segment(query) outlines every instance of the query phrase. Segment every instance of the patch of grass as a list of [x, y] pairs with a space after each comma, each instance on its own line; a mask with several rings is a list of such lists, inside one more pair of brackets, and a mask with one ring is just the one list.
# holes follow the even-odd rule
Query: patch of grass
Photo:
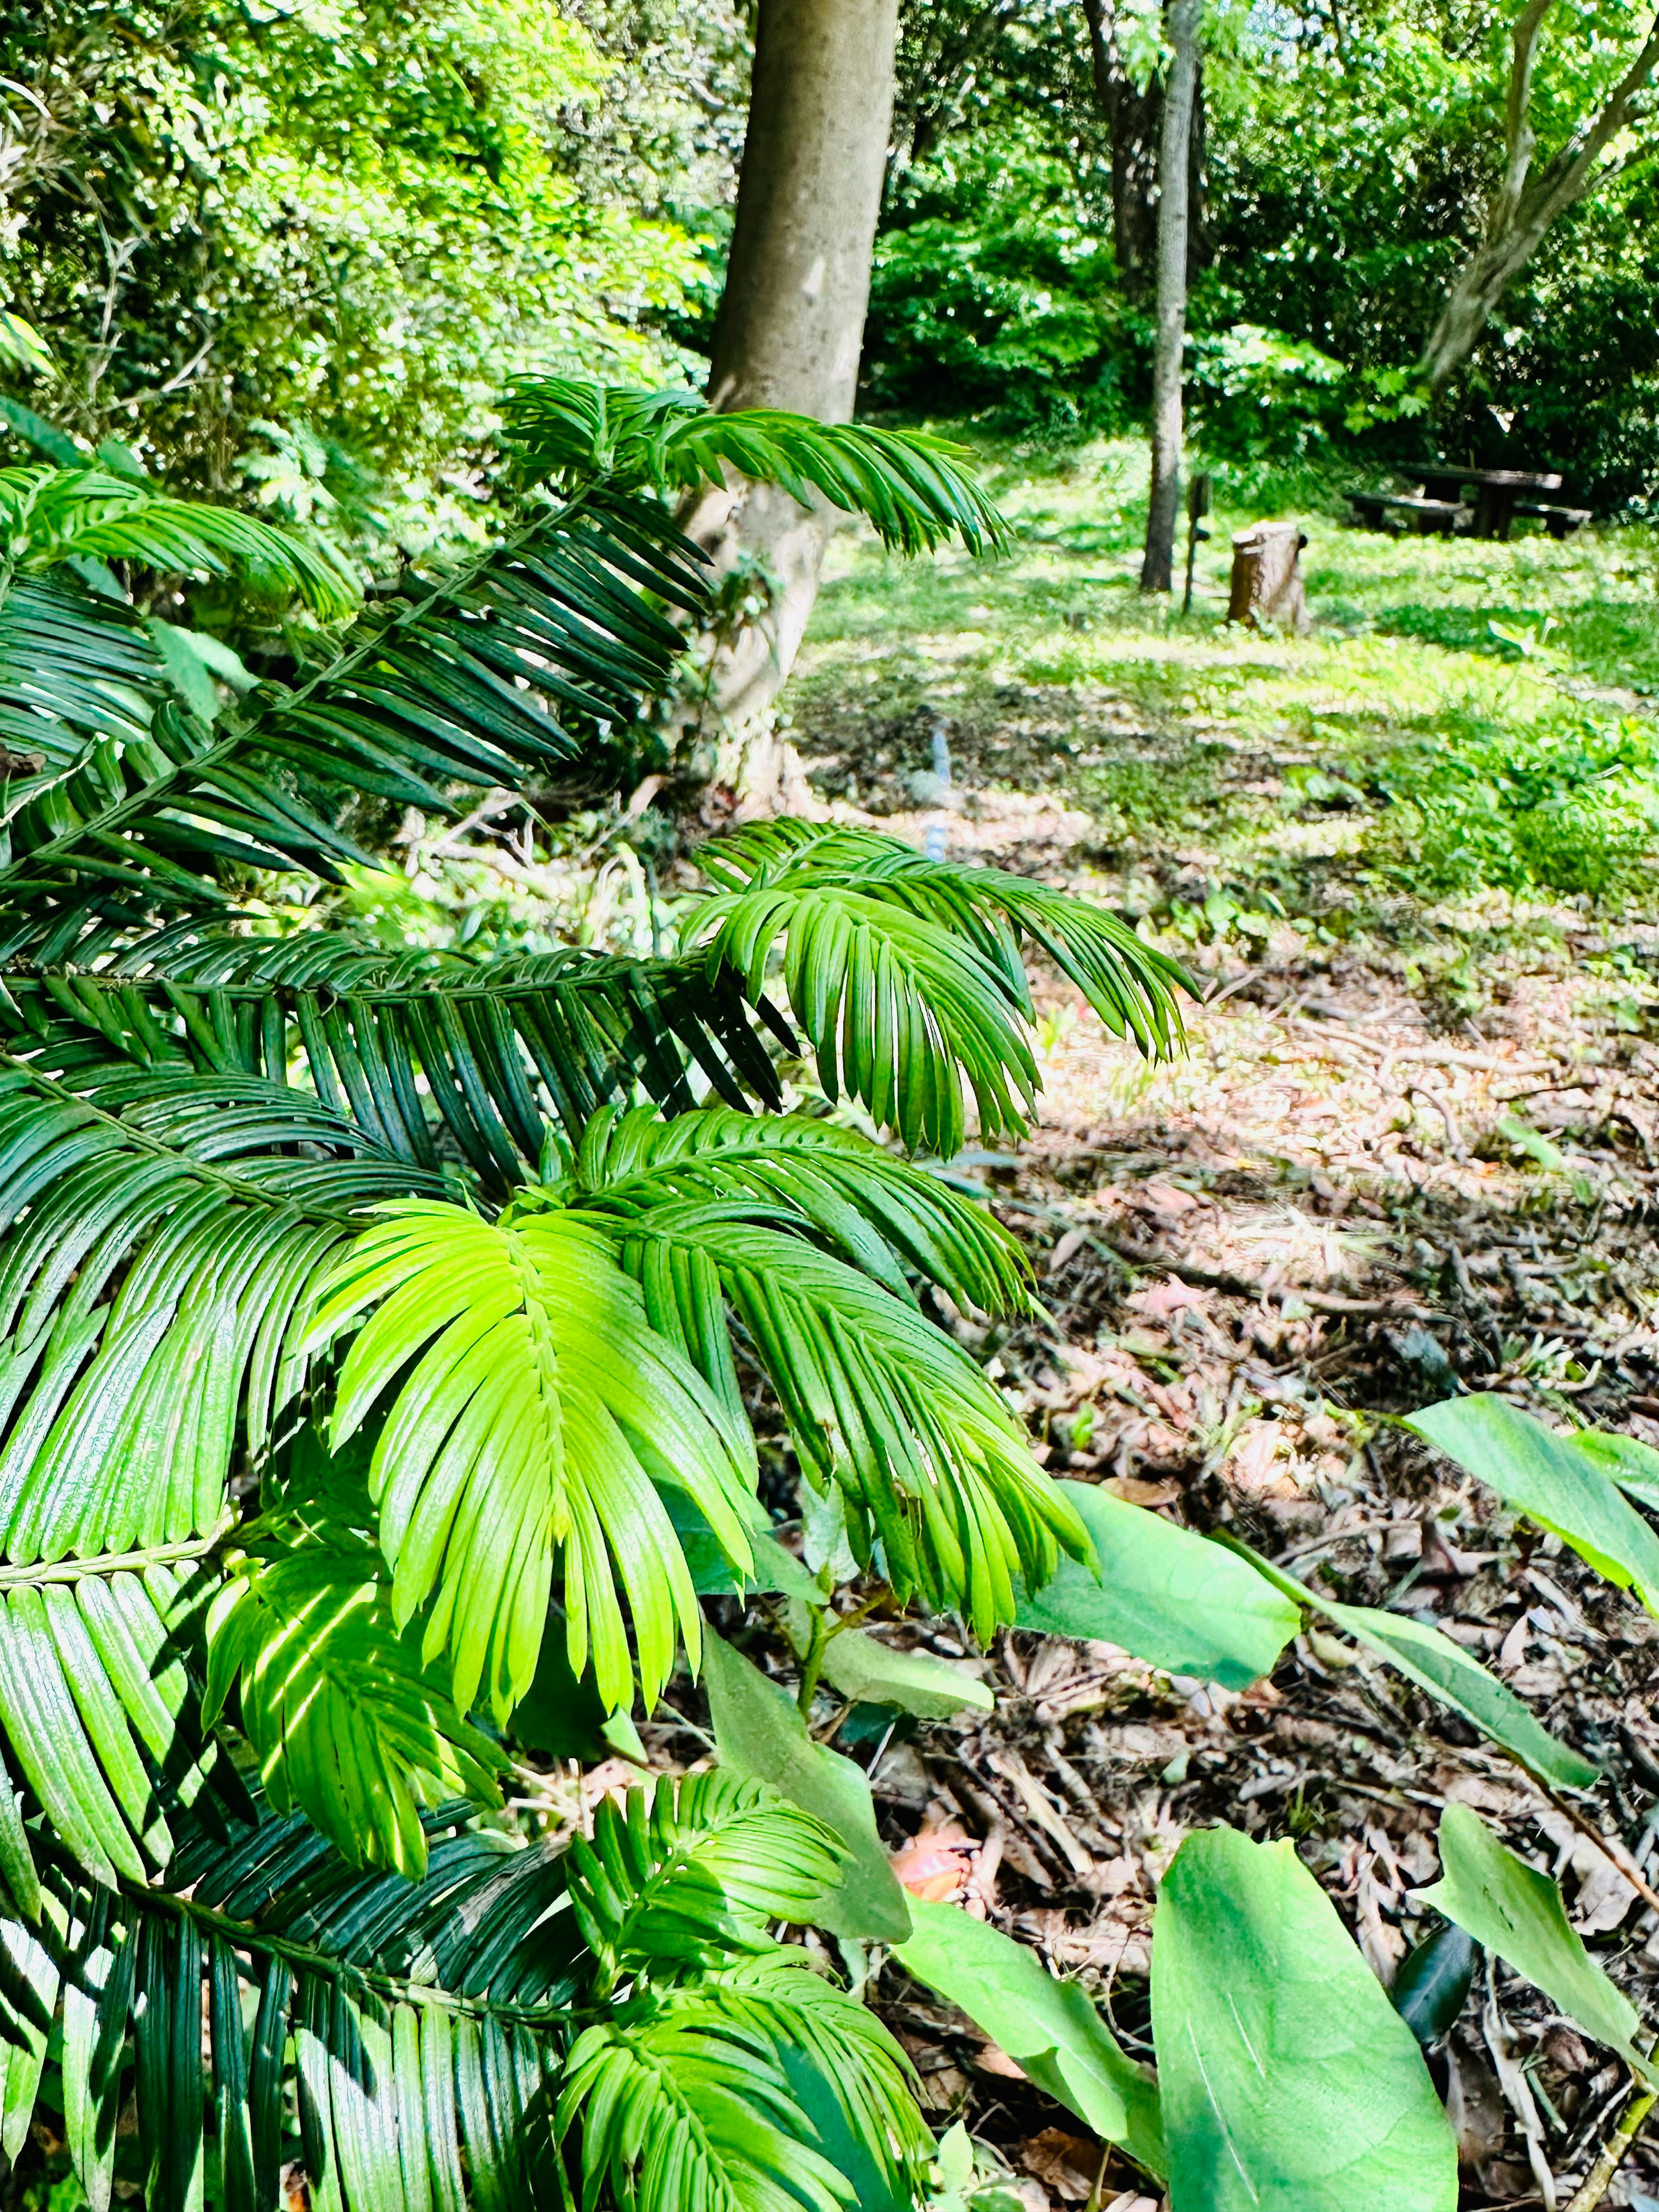
[[[1169, 896], [1200, 908], [1212, 889], [1254, 911], [1267, 898], [1340, 932], [1449, 896], [1587, 896], [1613, 908], [1650, 890], [1659, 842], [1659, 765], [1640, 713], [1644, 693], [1659, 693], [1659, 535], [1644, 527], [1586, 532], [1564, 544], [1527, 534], [1507, 544], [1356, 532], [1332, 519], [1334, 481], [1215, 476], [1219, 505], [1199, 556], [1193, 611], [1137, 590], [1146, 466], [1140, 447], [1098, 441], [1060, 448], [1005, 444], [984, 447], [988, 481], [1019, 534], [1007, 561], [901, 563], [849, 533], [836, 544], [792, 699], [799, 738], [823, 789], [883, 813], [915, 805], [942, 727], [958, 781], [987, 790], [1051, 790], [1094, 818], [1098, 861], [1144, 884], [1149, 862]], [[1224, 622], [1232, 532], [1276, 512], [1298, 490], [1313, 632], [1304, 639], [1229, 629]]]

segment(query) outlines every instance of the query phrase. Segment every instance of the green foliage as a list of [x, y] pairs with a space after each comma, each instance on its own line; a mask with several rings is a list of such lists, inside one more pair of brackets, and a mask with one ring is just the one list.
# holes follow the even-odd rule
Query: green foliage
[[845, 1857], [839, 1882], [817, 1909], [819, 1923], [843, 1937], [896, 1942], [907, 1937], [913, 1915], [878, 1834], [869, 1782], [858, 1764], [812, 1739], [793, 1700], [742, 1655], [709, 1632], [705, 1634], [706, 1679], [715, 1736], [723, 1765], [749, 1782], [766, 1782], [838, 1836]]
[[1521, 732], [1478, 716], [1463, 717], [1452, 742], [1403, 748], [1382, 766], [1376, 779], [1389, 803], [1375, 843], [1378, 860], [1387, 874], [1431, 896], [1491, 885], [1516, 893], [1615, 894], [1644, 884], [1659, 817], [1655, 749], [1646, 723], [1628, 717], [1614, 721], [1589, 709], [1562, 709], [1545, 714]]
[[1651, 1611], [1659, 1606], [1659, 1540], [1649, 1522], [1627, 1503], [1594, 1448], [1585, 1451], [1571, 1435], [1562, 1437], [1495, 1394], [1479, 1394], [1442, 1402], [1410, 1417], [1407, 1425], [1542, 1527], [1559, 1535], [1602, 1576], [1633, 1594]]
[[713, 413], [700, 396], [687, 390], [626, 390], [568, 378], [523, 377], [504, 400], [505, 434], [520, 472], [532, 483], [557, 477], [571, 490], [597, 478], [623, 490], [645, 486], [661, 492], [693, 491], [725, 482], [724, 470], [779, 484], [807, 505], [817, 493], [840, 510], [867, 515], [886, 544], [908, 555], [932, 549], [956, 533], [971, 552], [1008, 548], [1007, 527], [980, 486], [961, 471], [969, 449], [920, 430], [890, 431], [853, 424], [823, 424], [807, 416], [767, 409]]
[[1170, 2172], [1158, 2091], [1148, 2071], [1130, 2058], [1103, 2023], [1093, 2002], [1079, 1985], [1054, 1980], [1031, 1951], [955, 1906], [918, 1900], [912, 1902], [913, 1933], [896, 1951], [908, 1972], [965, 2011], [1028, 2075], [1109, 2142], [1123, 2144], [1145, 2169], [1162, 2179]]
[[[900, 2055], [867, 2013], [767, 1929], [781, 1918], [891, 1939], [909, 1925], [859, 1768], [811, 1741], [788, 1696], [704, 1632], [682, 1525], [732, 1582], [778, 1576], [730, 1334], [738, 1327], [785, 1412], [805, 1473], [871, 1567], [988, 1635], [1086, 1534], [980, 1369], [923, 1311], [923, 1285], [981, 1310], [1020, 1311], [1031, 1293], [1018, 1248], [958, 1191], [869, 1138], [821, 1120], [739, 1111], [781, 1098], [766, 1039], [824, 1054], [863, 969], [783, 967], [782, 1012], [768, 956], [803, 898], [868, 908], [866, 936], [927, 950], [903, 1000], [869, 1009], [847, 1079], [879, 1121], [906, 1112], [886, 1074], [911, 1023], [930, 1041], [938, 1135], [962, 1127], [958, 1067], [988, 1067], [997, 1127], [1017, 1127], [1036, 1088], [1021, 939], [1046, 951], [1148, 1047], [1173, 1042], [1177, 973], [1118, 922], [1015, 877], [924, 865], [888, 840], [723, 840], [686, 954], [643, 961], [391, 953], [314, 914], [292, 934], [252, 928], [233, 904], [256, 867], [281, 864], [315, 883], [361, 860], [364, 797], [445, 812], [480, 784], [513, 790], [606, 739], [663, 689], [704, 593], [696, 557], [641, 478], [618, 488], [586, 466], [581, 488], [491, 549], [353, 622], [297, 684], [190, 684], [107, 566], [265, 574], [328, 607], [334, 569], [243, 518], [156, 498], [131, 477], [15, 472], [11, 568], [0, 574], [14, 775], [0, 883], [0, 1164], [8, 1230], [0, 1249], [0, 1871], [17, 1913], [9, 1952], [51, 1951], [37, 2002], [0, 1979], [12, 2036], [0, 2135], [30, 2103], [61, 1978], [66, 2136], [89, 2197], [108, 2203], [130, 2045], [149, 2202], [182, 2209], [201, 2196], [210, 2119], [228, 2205], [258, 2206], [286, 2156], [290, 2094], [313, 2196], [339, 2209], [553, 2203], [572, 2183], [642, 2209], [907, 2202], [929, 2144]], [[537, 1687], [549, 1622], [615, 1743], [684, 1659], [705, 1665], [726, 1772], [598, 1815], [592, 1838], [562, 1858], [470, 1821], [499, 1808], [514, 1707]], [[896, 467], [844, 488], [926, 538], [933, 494]], [[751, 465], [829, 470], [844, 443], [794, 427]], [[767, 902], [759, 933], [733, 923], [747, 887]]]
[[1612, 2047], [1641, 2079], [1653, 2080], [1650, 2063], [1633, 2047], [1640, 2023], [1635, 2009], [1589, 1954], [1568, 1922], [1558, 1884], [1499, 1843], [1479, 1816], [1465, 1806], [1452, 1804], [1443, 1814], [1437, 1835], [1443, 1880], [1422, 1893], [1422, 1899], [1545, 1992], [1559, 2009], [1594, 2039]]
[[1271, 1671], [1301, 1621], [1297, 1605], [1234, 1554], [1093, 1486], [1069, 1482], [1060, 1486], [1094, 1540], [1095, 1566], [1063, 1561], [1053, 1579], [1019, 1603], [1019, 1626], [1041, 1632], [1112, 1643], [1170, 1671], [1243, 1689]]
[[[597, 190], [585, 173], [584, 125], [606, 101], [613, 64], [556, 0], [317, 0], [276, 8], [69, 0], [0, 33], [13, 223], [0, 250], [0, 293], [50, 344], [58, 374], [50, 385], [36, 361], [34, 404], [93, 445], [115, 430], [177, 487], [246, 483], [278, 516], [314, 520], [351, 550], [382, 557], [387, 536], [417, 551], [441, 536], [475, 544], [486, 523], [476, 478], [501, 381], [528, 361], [573, 358], [638, 377], [662, 357], [647, 329], [700, 272], [694, 240], [638, 177], [620, 168]], [[319, 477], [282, 464], [310, 439], [337, 456]]]
[[1382, 2212], [1451, 2212], [1457, 2201], [1457, 2146], [1415, 2041], [1290, 1841], [1261, 1845], [1227, 1828], [1188, 1837], [1161, 1884], [1154, 1927], [1152, 2002], [1174, 2212], [1344, 2212], [1359, 2202]]

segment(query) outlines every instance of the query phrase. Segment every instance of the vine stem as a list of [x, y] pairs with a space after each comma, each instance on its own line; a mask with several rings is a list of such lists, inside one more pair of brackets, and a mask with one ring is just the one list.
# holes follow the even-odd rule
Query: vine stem
[[1565, 2209], [1565, 2212], [1592, 2212], [1601, 2205], [1618, 2169], [1632, 2147], [1659, 2093], [1654, 2088], [1637, 2081], [1615, 2126], [1588, 2175]]

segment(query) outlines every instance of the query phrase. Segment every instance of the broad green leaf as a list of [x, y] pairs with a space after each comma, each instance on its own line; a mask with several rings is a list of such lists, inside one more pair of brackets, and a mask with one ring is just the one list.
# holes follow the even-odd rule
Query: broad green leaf
[[1152, 2004], [1174, 2212], [1450, 2212], [1457, 2203], [1456, 2144], [1416, 2042], [1289, 1840], [1259, 1845], [1227, 1828], [1188, 1836], [1163, 1881], [1153, 1924]]
[[1321, 1613], [1437, 1700], [1452, 1707], [1535, 1774], [1561, 1788], [1585, 1789], [1597, 1779], [1600, 1770], [1543, 1729], [1527, 1706], [1463, 1649], [1437, 1629], [1404, 1615], [1377, 1608], [1342, 1605], [1327, 1599], [1231, 1538], [1227, 1540], [1282, 1591]]
[[1069, 1481], [1059, 1486], [1093, 1537], [1099, 1571], [1063, 1559], [1051, 1581], [1019, 1601], [1018, 1625], [1052, 1635], [1109, 1642], [1169, 1671], [1242, 1688], [1269, 1672], [1299, 1623], [1298, 1607], [1231, 1552], [1093, 1486]]
[[1659, 1450], [1631, 1437], [1605, 1431], [1585, 1431], [1565, 1439], [1572, 1451], [1583, 1456], [1613, 1481], [1628, 1496], [1650, 1508], [1659, 1509]]
[[1558, 1884], [1504, 1846], [1470, 1808], [1453, 1803], [1443, 1812], [1437, 1834], [1443, 1879], [1418, 1895], [1546, 1993], [1559, 2011], [1598, 2041], [1614, 2050], [1644, 2081], [1659, 2081], [1659, 2075], [1633, 2045], [1641, 2021], [1633, 2006], [1591, 1958], [1568, 1922]]
[[1412, 1416], [1406, 1425], [1541, 1526], [1558, 1534], [1601, 1574], [1621, 1588], [1630, 1588], [1650, 1611], [1659, 1610], [1659, 1535], [1626, 1500], [1597, 1460], [1498, 1395], [1487, 1394], [1443, 1401]]
[[868, 1780], [856, 1764], [812, 1741], [792, 1698], [711, 1630], [704, 1628], [703, 1674], [720, 1762], [739, 1775], [773, 1785], [786, 1799], [820, 1819], [839, 1835], [851, 1854], [841, 1887], [823, 1911], [820, 1924], [841, 1936], [895, 1942], [903, 1940], [912, 1923], [905, 1897], [878, 1835]]
[[1108, 2141], [1122, 2145], [1142, 2166], [1162, 2180], [1168, 2171], [1158, 2089], [1149, 2071], [1126, 2055], [1081, 1985], [1054, 1979], [1035, 1953], [956, 1906], [912, 1899], [912, 1934], [894, 1952], [907, 1971], [967, 2014], [1036, 2082]]
[[[994, 1698], [984, 1682], [927, 1652], [895, 1650], [873, 1636], [854, 1626], [832, 1632], [823, 1649], [822, 1673], [849, 1700], [891, 1706], [922, 1718], [945, 1721], [968, 1711], [988, 1714], [994, 1710]], [[788, 1626], [798, 1650], [805, 1650], [811, 1627], [811, 1614], [805, 1603], [795, 1599], [788, 1607]]]

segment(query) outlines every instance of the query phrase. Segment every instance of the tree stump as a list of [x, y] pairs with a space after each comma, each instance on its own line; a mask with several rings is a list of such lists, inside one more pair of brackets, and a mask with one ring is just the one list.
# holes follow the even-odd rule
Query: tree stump
[[1264, 620], [1297, 635], [1305, 635], [1310, 624], [1299, 562], [1300, 551], [1309, 542], [1295, 523], [1264, 523], [1236, 536], [1227, 622], [1260, 628]]

